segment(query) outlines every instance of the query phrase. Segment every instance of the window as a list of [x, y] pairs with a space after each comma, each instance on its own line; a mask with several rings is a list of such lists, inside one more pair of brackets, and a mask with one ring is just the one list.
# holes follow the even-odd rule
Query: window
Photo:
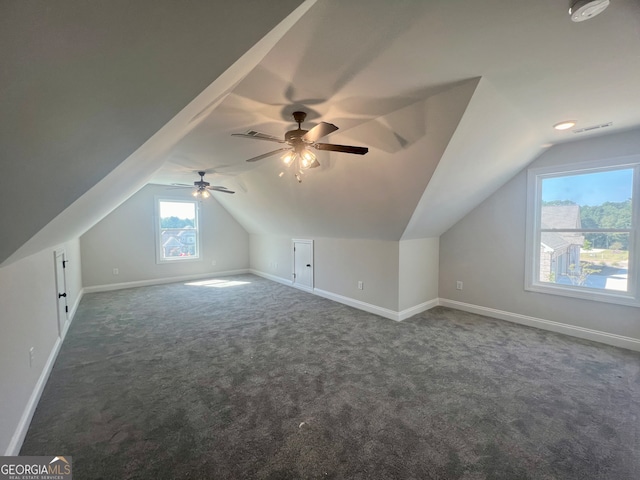
[[156, 198], [156, 211], [157, 243], [156, 250], [158, 263], [192, 260], [199, 258], [198, 206], [196, 201], [180, 200], [172, 200]]
[[592, 162], [563, 168], [549, 167], [529, 170], [528, 179], [527, 238], [527, 256], [525, 288], [528, 290], [629, 305], [640, 306], [640, 298], [638, 284], [640, 265], [638, 257], [640, 253], [639, 240], [640, 157], [620, 161]]

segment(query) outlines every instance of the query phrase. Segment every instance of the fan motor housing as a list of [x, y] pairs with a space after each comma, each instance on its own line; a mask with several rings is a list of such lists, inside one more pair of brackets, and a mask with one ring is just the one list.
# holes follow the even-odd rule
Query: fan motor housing
[[299, 142], [302, 141], [302, 137], [308, 132], [308, 130], [300, 129], [295, 129], [297, 130], [292, 130], [285, 133], [285, 141], [290, 144], [294, 144]]

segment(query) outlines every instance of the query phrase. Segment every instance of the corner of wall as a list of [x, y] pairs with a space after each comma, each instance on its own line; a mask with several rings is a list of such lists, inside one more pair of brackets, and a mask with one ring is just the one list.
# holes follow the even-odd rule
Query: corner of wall
[[398, 284], [399, 298], [399, 311], [410, 310], [425, 304], [429, 304], [438, 298], [439, 256], [439, 237], [408, 240], [400, 240], [399, 245], [399, 280]]

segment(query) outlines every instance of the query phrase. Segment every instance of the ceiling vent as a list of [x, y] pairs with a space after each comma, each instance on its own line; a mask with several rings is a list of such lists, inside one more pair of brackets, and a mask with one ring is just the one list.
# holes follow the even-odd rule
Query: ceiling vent
[[603, 12], [610, 4], [610, 0], [576, 0], [569, 10], [569, 13], [573, 22], [581, 22], [589, 19]]
[[607, 122], [609, 123], [605, 123], [591, 126], [573, 130], [573, 133], [577, 134], [595, 130], [612, 126], [613, 122]]

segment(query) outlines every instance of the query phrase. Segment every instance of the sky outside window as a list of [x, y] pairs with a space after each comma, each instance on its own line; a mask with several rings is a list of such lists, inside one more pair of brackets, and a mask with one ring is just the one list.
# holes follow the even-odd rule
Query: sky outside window
[[195, 204], [190, 202], [187, 203], [183, 202], [174, 202], [160, 201], [160, 218], [176, 217], [182, 219], [195, 219]]
[[604, 171], [585, 174], [546, 178], [542, 181], [542, 202], [569, 200], [579, 205], [588, 205], [592, 206], [601, 205], [606, 202], [624, 202], [632, 198], [633, 169], [624, 169], [620, 170]]

